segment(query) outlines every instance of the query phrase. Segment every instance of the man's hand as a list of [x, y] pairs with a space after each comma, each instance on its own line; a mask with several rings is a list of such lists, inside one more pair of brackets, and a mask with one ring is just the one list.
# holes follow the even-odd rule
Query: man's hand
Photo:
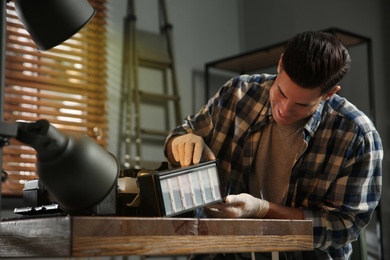
[[216, 159], [210, 148], [206, 145], [201, 137], [190, 133], [182, 136], [175, 137], [171, 143], [171, 151], [175, 161], [179, 163], [182, 166], [188, 166], [192, 164], [196, 164], [200, 162], [201, 159], [212, 160]]
[[256, 218], [264, 218], [268, 212], [269, 208], [269, 203], [268, 201], [256, 198], [251, 195], [244, 193], [237, 195], [230, 195], [226, 197], [226, 203], [220, 203], [212, 205], [206, 208], [207, 213], [210, 217], [225, 218], [247, 218], [251, 217]]

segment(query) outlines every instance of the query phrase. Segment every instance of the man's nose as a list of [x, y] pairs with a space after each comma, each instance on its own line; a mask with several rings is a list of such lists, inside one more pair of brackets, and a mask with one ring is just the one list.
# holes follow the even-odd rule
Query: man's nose
[[280, 113], [283, 114], [281, 115], [286, 117], [292, 114], [293, 110], [292, 111], [293, 107], [293, 104], [287, 100], [284, 100], [281, 104], [280, 109]]

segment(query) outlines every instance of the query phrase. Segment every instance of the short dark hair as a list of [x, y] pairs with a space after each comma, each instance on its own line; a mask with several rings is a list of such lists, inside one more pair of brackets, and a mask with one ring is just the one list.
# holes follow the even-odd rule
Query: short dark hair
[[322, 93], [325, 93], [338, 84], [347, 72], [350, 66], [351, 61], [349, 52], [341, 41], [330, 33], [322, 32], [309, 32], [299, 33], [288, 42], [282, 58], [282, 68], [294, 83], [304, 88], [322, 88]]

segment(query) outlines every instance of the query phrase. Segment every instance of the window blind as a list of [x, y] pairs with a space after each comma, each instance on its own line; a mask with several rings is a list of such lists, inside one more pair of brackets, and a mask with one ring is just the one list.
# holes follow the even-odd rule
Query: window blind
[[[7, 6], [7, 33], [6, 56], [4, 120], [8, 122], [25, 121], [29, 122], [47, 118], [60, 132], [76, 132], [90, 136], [105, 148], [108, 137], [108, 131], [106, 109], [107, 96], [106, 89], [106, 15], [106, 0], [88, 0], [96, 10], [94, 18], [78, 33], [62, 44], [46, 52], [39, 52], [30, 37], [17, 17], [12, 0]], [[2, 195], [7, 196], [22, 196], [24, 181], [37, 178], [35, 166], [36, 158], [35, 150], [11, 138], [10, 145], [3, 148], [3, 169], [8, 175], [6, 182], [2, 184]]]

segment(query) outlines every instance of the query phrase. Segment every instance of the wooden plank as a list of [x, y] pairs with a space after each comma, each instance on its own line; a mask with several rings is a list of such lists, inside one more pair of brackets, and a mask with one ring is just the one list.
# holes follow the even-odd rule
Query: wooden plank
[[194, 238], [198, 233], [198, 219], [164, 218], [148, 218], [116, 217], [112, 218], [96, 217], [79, 217], [74, 219], [73, 224], [73, 256], [77, 257], [94, 256], [98, 255], [105, 256], [138, 255], [159, 255], [163, 254], [167, 255], [188, 253], [188, 246], [192, 243]]
[[134, 236], [112, 237], [74, 237], [73, 256], [78, 257], [107, 256], [138, 255], [181, 255], [211, 253], [259, 252], [294, 251], [309, 251], [313, 249], [312, 236], [293, 235], [275, 236], [235, 236], [233, 235], [229, 236]]
[[233, 219], [200, 219], [199, 224], [199, 236], [206, 236], [210, 242], [218, 239], [223, 240], [236, 241], [230, 245], [222, 240], [218, 243], [213, 243], [214, 246], [219, 244], [218, 249], [226, 253], [235, 252], [264, 252], [287, 251], [308, 251], [313, 250], [313, 236], [312, 221], [306, 220], [289, 220]]
[[66, 257], [71, 255], [71, 236], [70, 217], [52, 218], [36, 219], [25, 219], [0, 222], [1, 223], [0, 234], [0, 257]]
[[180, 255], [210, 253], [258, 252], [280, 251], [313, 250], [312, 221], [274, 220], [248, 219], [205, 219], [183, 218], [151, 218], [86, 216], [84, 217], [59, 217], [5, 221], [0, 222], [0, 257], [86, 257], [109, 256], [138, 255]]
[[312, 236], [312, 221], [306, 220], [297, 220], [253, 219], [199, 219], [199, 235], [217, 235], [221, 236], [230, 235], [242, 235], [246, 236], [251, 235], [255, 236], [286, 235], [307, 235]]
[[117, 236], [165, 236], [194, 236], [198, 234], [198, 219], [192, 218], [155, 218], [119, 217], [74, 217], [73, 222], [73, 238], [84, 237], [109, 237], [109, 238]]
[[313, 250], [312, 221], [274, 220], [246, 219], [186, 219], [164, 218], [113, 218], [109, 219], [92, 217], [92, 218], [74, 218], [73, 257], [84, 257], [100, 255], [105, 256], [138, 255], [179, 255], [211, 253], [256, 252]]

